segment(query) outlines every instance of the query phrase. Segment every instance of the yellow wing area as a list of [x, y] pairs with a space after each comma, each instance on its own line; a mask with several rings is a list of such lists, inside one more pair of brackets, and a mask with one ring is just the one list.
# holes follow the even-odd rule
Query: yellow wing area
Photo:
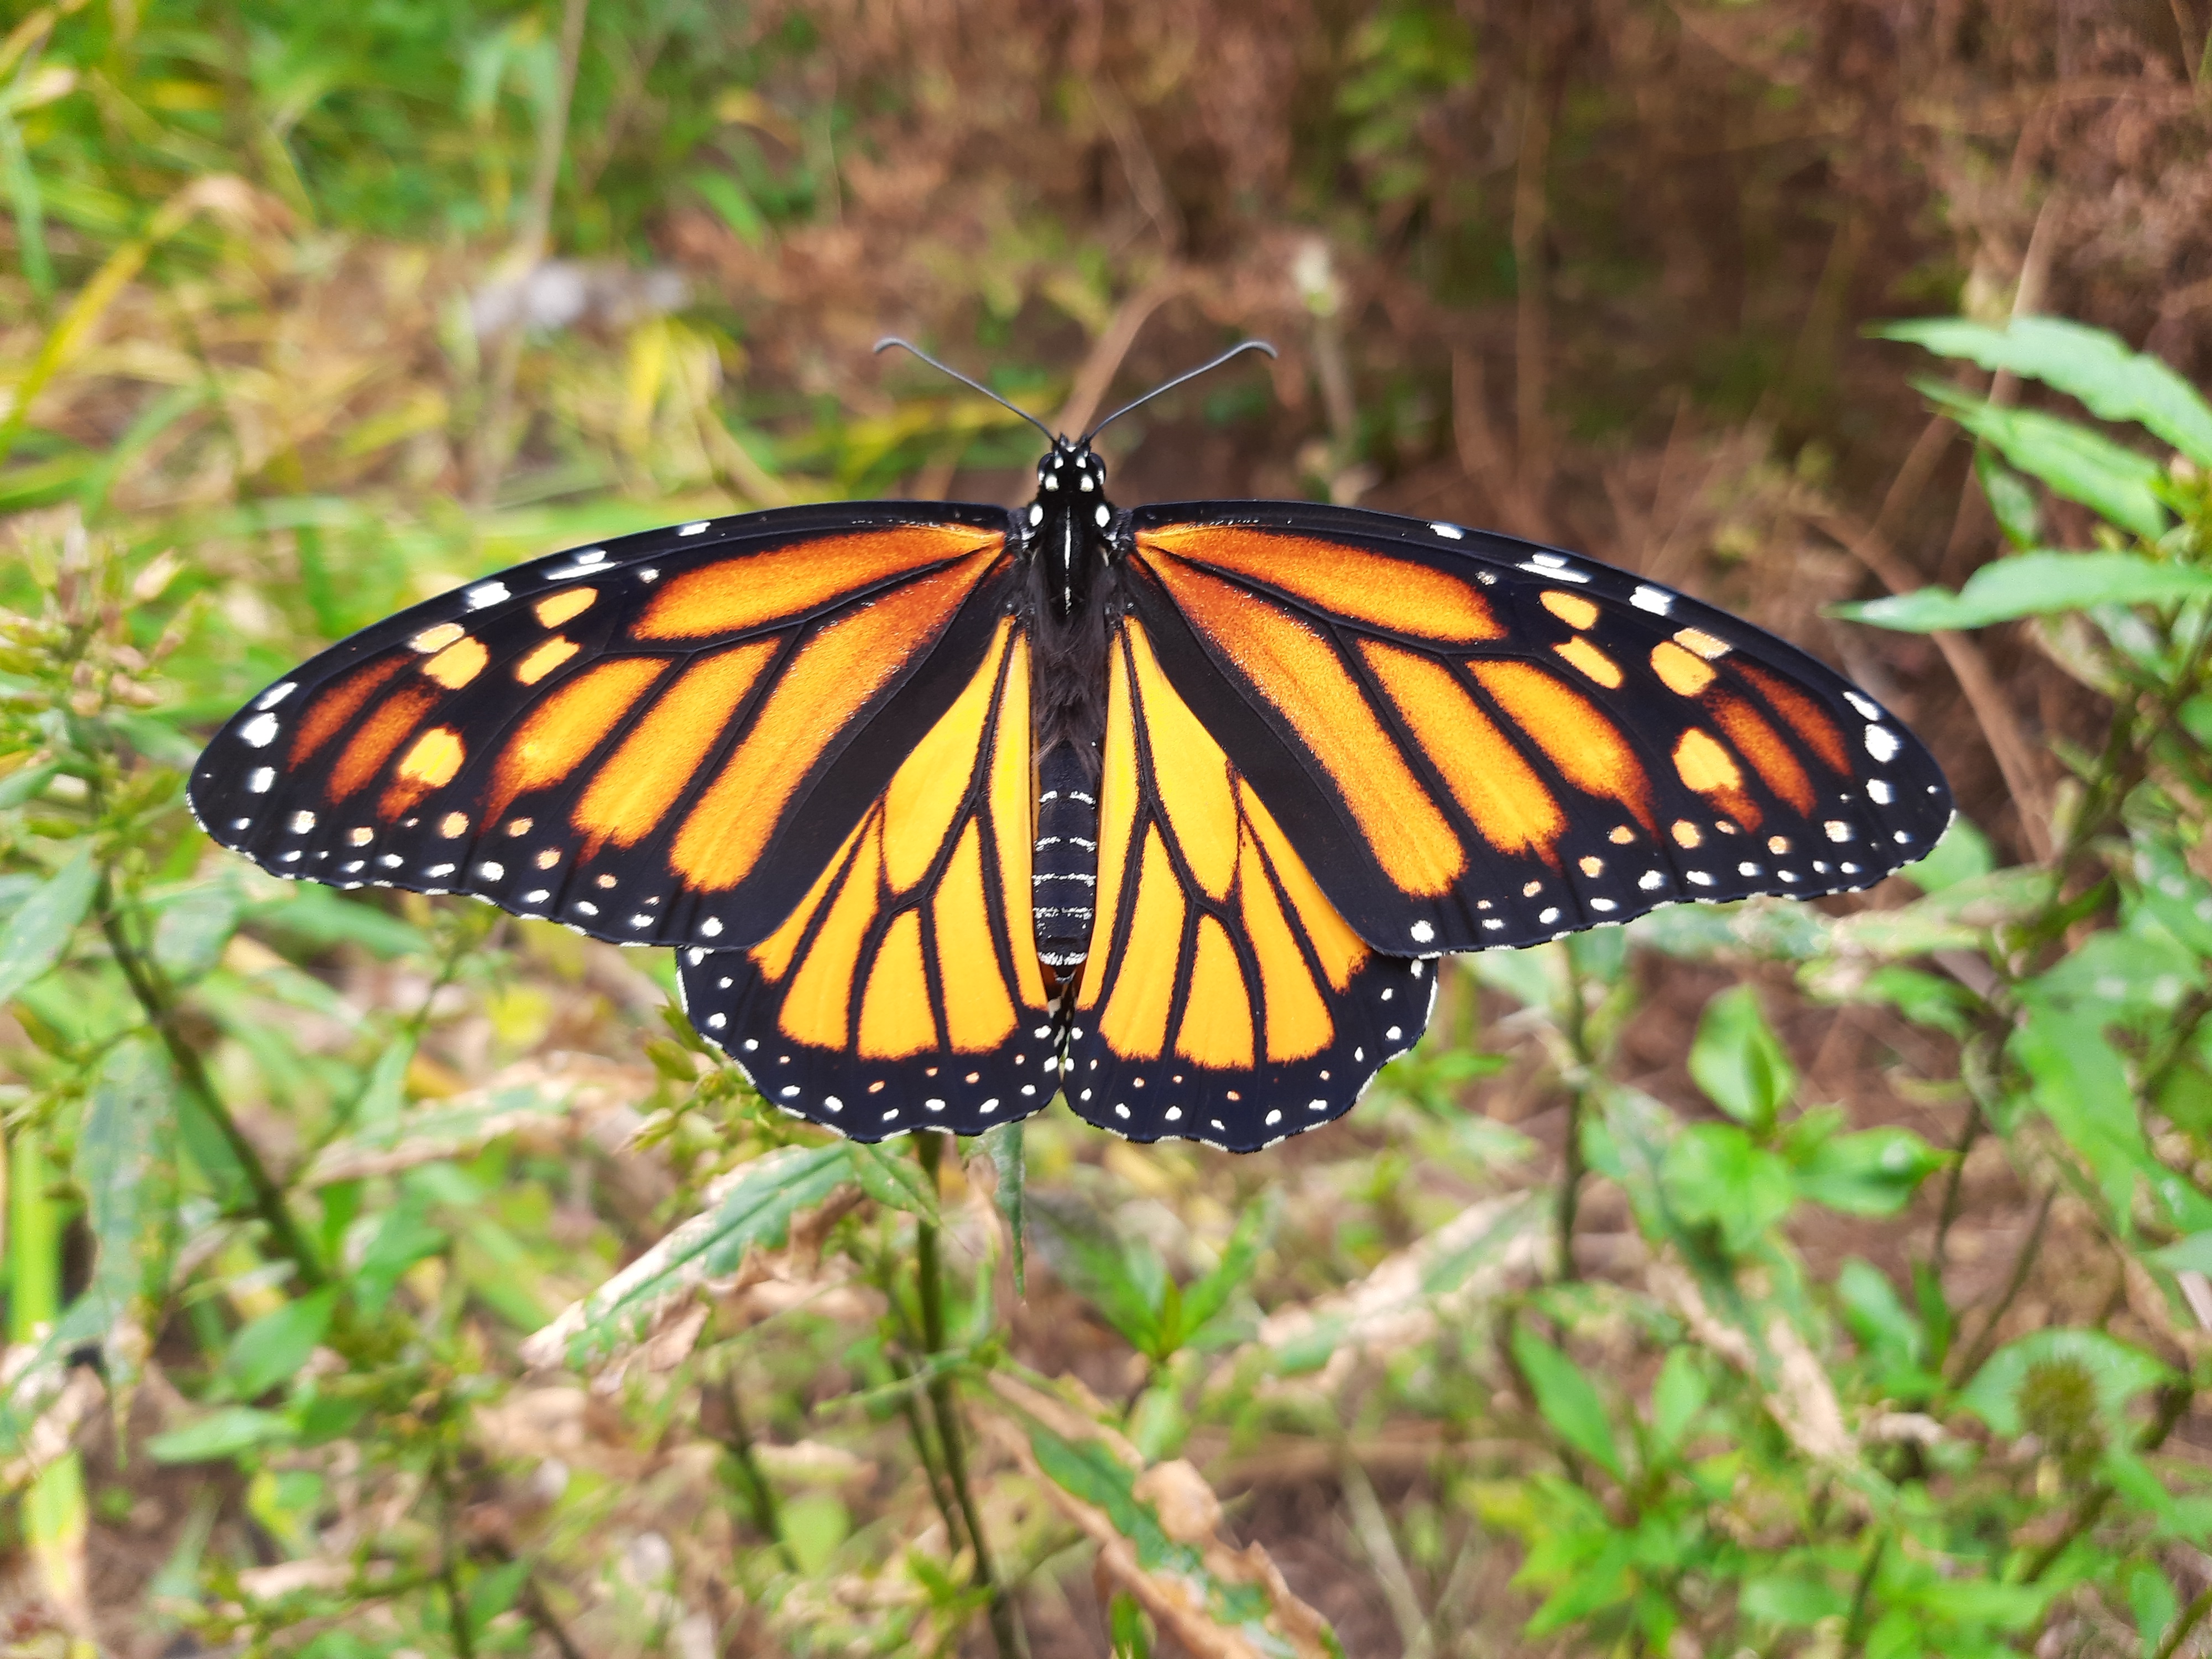
[[1425, 1019], [1425, 964], [1375, 956], [1329, 903], [1278, 823], [1202, 722], [1167, 680], [1144, 626], [1132, 618], [1120, 627], [1112, 653], [1100, 790], [1096, 929], [1076, 993], [1076, 1017], [1064, 1086], [1073, 1109], [1094, 1123], [1138, 1139], [1182, 1135], [1245, 1150], [1340, 1114], [1384, 1060], [1412, 1044]]
[[773, 1103], [864, 1139], [924, 1126], [972, 1133], [1036, 1109], [1051, 1097], [1056, 1031], [1038, 963], [1031, 906], [1031, 742], [1029, 644], [1011, 619], [1001, 619], [985, 659], [946, 714], [924, 735], [782, 927], [747, 951], [689, 952], [683, 969], [687, 1006], [699, 1028], [728, 1049]]

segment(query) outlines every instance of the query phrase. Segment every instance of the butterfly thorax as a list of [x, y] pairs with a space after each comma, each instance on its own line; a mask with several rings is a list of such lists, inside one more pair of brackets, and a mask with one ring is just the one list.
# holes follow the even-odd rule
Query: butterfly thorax
[[1105, 494], [1105, 468], [1088, 445], [1061, 438], [1038, 464], [1038, 493], [1021, 517], [1023, 555], [1029, 571], [1025, 620], [1033, 635], [1036, 689], [1033, 702], [1036, 754], [1041, 759], [1063, 743], [1075, 751], [1086, 775], [1096, 777], [1097, 749], [1104, 730], [1107, 636], [1116, 568], [1113, 536], [1116, 515]]

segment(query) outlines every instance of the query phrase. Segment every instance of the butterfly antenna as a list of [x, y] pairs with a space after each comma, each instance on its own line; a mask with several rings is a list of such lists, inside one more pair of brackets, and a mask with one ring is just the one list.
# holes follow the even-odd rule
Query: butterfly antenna
[[1268, 341], [1248, 338], [1214, 358], [1156, 387], [1097, 422], [1083, 438], [1079, 445], [1086, 445], [1109, 424], [1145, 404], [1183, 384], [1225, 364], [1247, 351], [1261, 351], [1273, 360], [1279, 353]]
[[1041, 421], [986, 386], [935, 358], [905, 338], [895, 337], [885, 337], [876, 343], [873, 350], [878, 353], [894, 346], [905, 349], [926, 364], [993, 400], [1037, 428], [1049, 444], [1055, 442], [1055, 434]]

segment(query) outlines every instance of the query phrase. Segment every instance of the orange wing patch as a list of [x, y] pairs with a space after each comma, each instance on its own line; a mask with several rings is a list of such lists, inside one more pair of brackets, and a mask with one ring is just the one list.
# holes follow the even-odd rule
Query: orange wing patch
[[1502, 639], [1507, 633], [1491, 605], [1476, 586], [1424, 565], [1340, 543], [1238, 526], [1197, 525], [1141, 532], [1139, 544], [1147, 551], [1168, 556], [1155, 565], [1168, 580], [1176, 562], [1207, 566], [1279, 589], [1334, 614], [1381, 629], [1441, 643], [1465, 645]]
[[798, 616], [873, 585], [940, 564], [994, 556], [1004, 537], [959, 526], [915, 526], [810, 539], [802, 549], [776, 549], [737, 556], [674, 577], [663, 585], [630, 631], [641, 642], [685, 640], [744, 631]]

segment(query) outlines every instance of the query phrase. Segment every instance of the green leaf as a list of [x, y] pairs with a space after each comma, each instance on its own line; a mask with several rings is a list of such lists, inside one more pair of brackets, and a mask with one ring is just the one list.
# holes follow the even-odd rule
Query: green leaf
[[768, 236], [767, 222], [742, 185], [726, 171], [702, 168], [689, 174], [686, 180], [747, 246], [757, 249], [764, 245]]
[[295, 1438], [294, 1425], [281, 1414], [235, 1405], [221, 1409], [183, 1428], [155, 1437], [147, 1443], [149, 1455], [158, 1462], [178, 1463], [213, 1461], [257, 1447]]
[[247, 1322], [234, 1337], [224, 1358], [224, 1369], [240, 1399], [252, 1400], [298, 1372], [326, 1333], [335, 1310], [337, 1291], [334, 1285], [295, 1300]]
[[1927, 1342], [1921, 1322], [1905, 1305], [1888, 1278], [1865, 1260], [1856, 1257], [1847, 1259], [1837, 1274], [1836, 1291], [1845, 1320], [1863, 1347], [1872, 1352], [1887, 1354], [1916, 1365], [1925, 1362]]
[[1808, 1627], [1825, 1619], [1839, 1616], [1848, 1610], [1850, 1598], [1839, 1589], [1824, 1580], [1798, 1574], [1776, 1573], [1747, 1577], [1740, 1593], [1739, 1605], [1745, 1616], [1765, 1623], [1787, 1626]]
[[1011, 1265], [1015, 1294], [1025, 1297], [1026, 1213], [1024, 1123], [1019, 1120], [992, 1127], [982, 1137], [984, 1147], [993, 1163], [995, 1176], [994, 1204], [1006, 1224], [1011, 1243]]
[[400, 1279], [410, 1267], [443, 1250], [451, 1240], [445, 1231], [426, 1219], [424, 1200], [416, 1198], [402, 1203], [386, 1213], [371, 1239], [351, 1279], [352, 1295], [363, 1313], [372, 1316], [382, 1310]]
[[1893, 1214], [1909, 1202], [1922, 1180], [1944, 1163], [1945, 1156], [1909, 1130], [1891, 1127], [1827, 1138], [1794, 1172], [1800, 1196], [1844, 1213], [1880, 1216]]
[[520, 1559], [497, 1565], [480, 1573], [470, 1590], [465, 1612], [471, 1630], [481, 1635], [494, 1619], [513, 1607], [530, 1573], [530, 1562]]
[[1936, 846], [1923, 858], [1898, 872], [1928, 893], [1938, 892], [1964, 881], [1988, 876], [1996, 866], [1994, 852], [1985, 836], [1963, 814], [1954, 814]]
[[781, 1247], [794, 1218], [827, 1200], [839, 1186], [856, 1179], [852, 1142], [841, 1142], [831, 1146], [779, 1148], [724, 1176], [710, 1188], [708, 1209], [687, 1220], [587, 1297], [568, 1307], [527, 1341], [523, 1351], [532, 1364], [580, 1364], [612, 1353], [638, 1339], [658, 1310], [703, 1281], [736, 1270], [750, 1249]]
[[1278, 1212], [1274, 1201], [1267, 1201], [1243, 1207], [1216, 1267], [1183, 1290], [1181, 1299], [1181, 1340], [1188, 1343], [1208, 1325], [1252, 1275]]
[[934, 1224], [939, 1220], [938, 1201], [916, 1164], [906, 1156], [902, 1140], [885, 1147], [855, 1142], [851, 1145], [852, 1175], [866, 1194], [880, 1204], [910, 1213]]
[[2075, 1364], [2093, 1381], [2098, 1410], [2108, 1425], [2118, 1425], [2127, 1404], [2139, 1394], [2167, 1380], [2172, 1373], [2155, 1358], [2099, 1332], [2077, 1328], [2040, 1330], [2007, 1344], [1989, 1358], [1959, 1395], [1959, 1405], [1979, 1416], [1999, 1435], [2012, 1438], [2024, 1431], [2018, 1399], [2021, 1387], [2035, 1368], [2060, 1364]]
[[1764, 1018], [1755, 994], [1749, 986], [1740, 986], [1715, 996], [1706, 1006], [1687, 1060], [1690, 1074], [1709, 1097], [1732, 1118], [1762, 1130], [1771, 1124], [1796, 1091], [1796, 1076], [1786, 1052]]
[[1651, 1438], [1655, 1451], [1662, 1457], [1672, 1456], [1710, 1396], [1711, 1382], [1696, 1351], [1687, 1346], [1670, 1348], [1654, 1383], [1651, 1407]]
[[1993, 450], [1985, 446], [1976, 448], [1974, 471], [2002, 533], [2015, 550], [2027, 550], [2043, 544], [2036, 497], [2026, 480], [2000, 462]]
[[2156, 540], [2167, 528], [2168, 515], [2156, 491], [2165, 475], [2158, 464], [2081, 424], [2038, 411], [2000, 406], [1966, 396], [1942, 383], [1923, 380], [1915, 386], [1967, 431], [1995, 446], [2012, 465], [2039, 479], [2057, 494], [2086, 505], [2106, 520], [2148, 540]]
[[836, 1552], [851, 1531], [850, 1515], [838, 1497], [825, 1492], [806, 1492], [781, 1504], [778, 1516], [781, 1532], [801, 1572], [811, 1578], [817, 1578], [829, 1569]]
[[1073, 1202], [1038, 1202], [1034, 1206], [1052, 1269], [1063, 1284], [1089, 1302], [1096, 1311], [1142, 1352], [1158, 1359], [1176, 1346], [1163, 1320], [1170, 1279], [1156, 1252], [1145, 1242], [1121, 1239], [1102, 1217]]
[[63, 956], [79, 922], [84, 918], [97, 884], [98, 876], [88, 843], [17, 907], [0, 933], [0, 1003], [4, 1003], [50, 970]]
[[2200, 465], [2212, 466], [2212, 411], [2185, 380], [2158, 358], [2134, 352], [2112, 334], [2059, 318], [2020, 317], [2002, 331], [1957, 318], [1897, 322], [1869, 331], [1877, 337], [1916, 343], [1938, 356], [1970, 359], [1984, 368], [2041, 381], [2075, 398], [2100, 418], [2137, 423]]
[[173, 897], [161, 907], [154, 931], [152, 950], [155, 959], [173, 978], [184, 981], [196, 979], [215, 966], [238, 924], [240, 907], [238, 890], [228, 882], [210, 882], [196, 886]]
[[1605, 1407], [1584, 1371], [1558, 1349], [1524, 1325], [1516, 1326], [1510, 1343], [1513, 1358], [1534, 1395], [1539, 1410], [1549, 1425], [1571, 1447], [1619, 1480], [1623, 1470]]
[[2112, 605], [2170, 604], [2212, 596], [2212, 570], [2174, 564], [2130, 553], [2042, 551], [2021, 554], [1982, 566], [1958, 594], [1935, 586], [1855, 605], [1838, 607], [1837, 614], [1893, 630], [1914, 632], [1970, 629], [2007, 620]]
[[2008, 1042], [2008, 1050], [2030, 1074], [2032, 1103], [2045, 1114], [2070, 1147], [2087, 1163], [2114, 1213], [2124, 1217], [2131, 1209], [2136, 1181], [2153, 1164], [2124, 1061], [2106, 1036], [2100, 1014], [2061, 1010], [2033, 997], [2026, 1001], [2026, 1017]]
[[2152, 1659], [2179, 1612], [2179, 1600], [2168, 1576], [2152, 1562], [2139, 1562], [2127, 1576], [2129, 1601], [2144, 1659]]
[[166, 1052], [149, 1037], [135, 1036], [118, 1044], [104, 1059], [81, 1124], [72, 1171], [87, 1200], [88, 1227], [98, 1248], [88, 1297], [99, 1304], [103, 1353], [111, 1385], [121, 1394], [137, 1381], [143, 1355], [140, 1348], [159, 1329], [176, 1240], [178, 1184], [174, 1079]]
[[1661, 1165], [1661, 1182], [1675, 1210], [1687, 1222], [1716, 1225], [1730, 1253], [1745, 1251], [1791, 1209], [1796, 1194], [1789, 1165], [1780, 1156], [1754, 1145], [1745, 1131], [1734, 1126], [1706, 1123], [1688, 1127], [1667, 1147]]

